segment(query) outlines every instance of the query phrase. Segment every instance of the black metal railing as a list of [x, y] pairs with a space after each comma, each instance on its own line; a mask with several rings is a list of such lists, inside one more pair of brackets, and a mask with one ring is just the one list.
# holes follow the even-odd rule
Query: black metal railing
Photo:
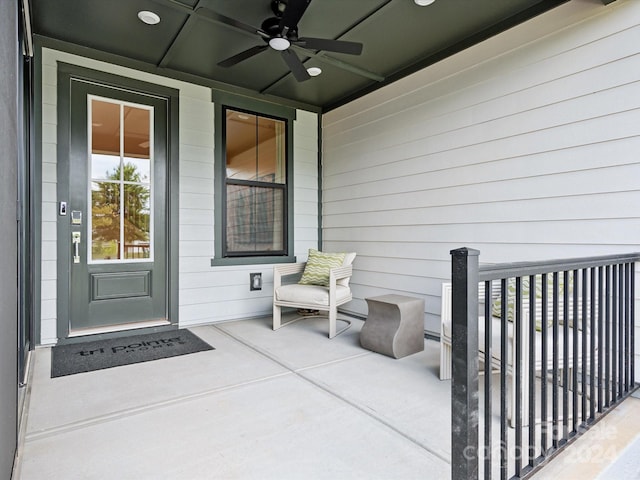
[[543, 262], [479, 265], [479, 251], [462, 247], [452, 253], [452, 480], [528, 478], [625, 398], [635, 389], [634, 352], [634, 322], [635, 263], [640, 257], [640, 253]]

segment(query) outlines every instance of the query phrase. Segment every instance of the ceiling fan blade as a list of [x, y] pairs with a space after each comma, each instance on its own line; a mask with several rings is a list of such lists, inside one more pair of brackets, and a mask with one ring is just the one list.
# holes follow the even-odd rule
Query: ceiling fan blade
[[284, 36], [290, 30], [295, 29], [311, 1], [312, 0], [288, 0], [287, 4], [280, 22], [280, 29]]
[[246, 24], [203, 7], [201, 7], [196, 10], [196, 14], [201, 18], [215, 23], [220, 23], [248, 33], [257, 35], [263, 38], [269, 38], [268, 34], [260, 29]]
[[309, 74], [300, 60], [296, 54], [289, 49], [281, 51], [282, 57], [288, 66], [295, 78], [300, 82], [306, 81], [311, 78]]
[[315, 58], [321, 61], [366, 78], [380, 82], [384, 81], [385, 77], [379, 74], [348, 63], [342, 60], [330, 56], [324, 51], [315, 51], [301, 48], [294, 44], [289, 48], [303, 55]]
[[314, 50], [321, 50], [354, 55], [360, 55], [362, 51], [363, 47], [362, 43], [327, 39], [305, 37], [303, 38], [299, 38], [298, 41], [294, 42], [297, 46]]
[[237, 54], [222, 61], [218, 63], [218, 66], [225, 67], [230, 67], [235, 65], [269, 48], [268, 45], [258, 45]]

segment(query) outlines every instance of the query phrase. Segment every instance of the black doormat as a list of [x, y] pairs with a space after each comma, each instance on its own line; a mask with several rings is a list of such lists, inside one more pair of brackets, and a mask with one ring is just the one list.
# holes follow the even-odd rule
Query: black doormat
[[173, 331], [138, 335], [133, 336], [57, 346], [52, 348], [51, 373], [52, 378], [154, 360], [215, 349], [187, 329]]

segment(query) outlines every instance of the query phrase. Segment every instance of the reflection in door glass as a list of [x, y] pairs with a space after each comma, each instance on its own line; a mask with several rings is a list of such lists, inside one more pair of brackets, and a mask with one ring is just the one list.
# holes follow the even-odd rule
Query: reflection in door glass
[[116, 103], [102, 101], [94, 99], [91, 103], [91, 139], [92, 145], [91, 152], [94, 154], [110, 155], [120, 157], [120, 105]]
[[149, 258], [150, 254], [150, 219], [149, 198], [150, 190], [148, 186], [132, 184], [126, 184], [124, 195], [124, 259], [130, 259]]
[[92, 182], [91, 192], [92, 214], [92, 258], [95, 260], [103, 260], [120, 259], [120, 254], [119, 242], [120, 236], [120, 184], [115, 182]]
[[120, 157], [118, 156], [92, 153], [91, 158], [91, 174], [92, 178], [101, 180], [106, 179], [117, 179], [116, 177], [120, 164]]
[[91, 98], [91, 147], [90, 151], [91, 191], [91, 243], [92, 261], [152, 259], [151, 210], [152, 186], [151, 180], [153, 149], [152, 140], [152, 110], [148, 108], [105, 99]]
[[146, 109], [138, 108], [130, 106], [124, 106], [124, 152], [125, 162], [134, 166], [139, 181], [146, 182], [150, 182], [150, 111]]
[[119, 166], [120, 160], [120, 107], [118, 104], [96, 100], [92, 100], [91, 110], [92, 114], [91, 125], [91, 176], [95, 179], [103, 179], [110, 178]]

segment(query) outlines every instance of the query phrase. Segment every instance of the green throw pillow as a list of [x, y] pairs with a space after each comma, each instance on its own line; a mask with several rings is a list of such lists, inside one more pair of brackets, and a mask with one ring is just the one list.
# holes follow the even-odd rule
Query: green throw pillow
[[308, 260], [301, 278], [298, 284], [307, 285], [312, 285], [329, 286], [329, 279], [330, 269], [343, 266], [345, 253], [326, 253], [313, 249], [309, 249]]
[[[541, 275], [536, 275], [535, 301], [536, 313], [535, 311], [536, 331], [542, 331], [542, 280]], [[515, 278], [510, 278], [507, 282], [507, 320], [513, 322], [515, 318]], [[552, 326], [553, 322], [553, 283], [551, 274], [549, 274], [547, 280], [548, 303], [547, 306], [547, 320], [548, 326]], [[529, 277], [524, 277], [521, 282], [522, 296], [522, 303], [523, 309], [528, 309], [530, 292]], [[492, 307], [492, 316], [501, 318], [502, 302], [499, 295], [494, 301]], [[558, 278], [559, 312], [562, 312], [562, 301], [564, 289], [564, 278], [561, 273]], [[573, 274], [571, 273], [569, 277], [569, 292], [572, 292], [572, 286]], [[565, 323], [561, 317], [558, 324]]]
[[[507, 282], [507, 307], [506, 312], [508, 321], [513, 322], [515, 318], [515, 295], [516, 291], [515, 278], [510, 278]], [[499, 318], [501, 318], [502, 312], [502, 301], [501, 296], [498, 296], [493, 303], [492, 308], [492, 316]], [[523, 278], [521, 284], [522, 295], [523, 297], [523, 302], [528, 301], [529, 293], [529, 278]], [[541, 327], [540, 320], [536, 318], [536, 330], [541, 331]], [[538, 297], [538, 288], [542, 289], [536, 283], [536, 298], [541, 298], [541, 289], [540, 294]]]

